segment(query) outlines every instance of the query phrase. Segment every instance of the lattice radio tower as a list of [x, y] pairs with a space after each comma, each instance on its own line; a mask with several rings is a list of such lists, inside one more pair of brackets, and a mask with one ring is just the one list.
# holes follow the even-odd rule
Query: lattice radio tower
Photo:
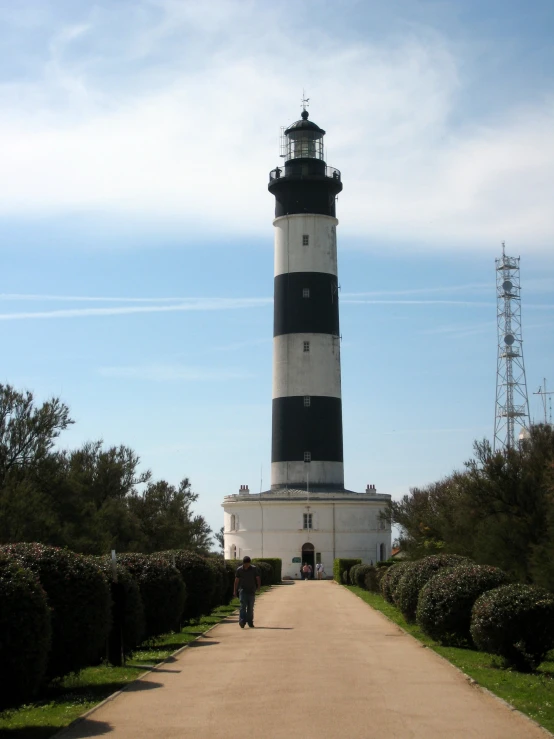
[[498, 452], [516, 447], [516, 424], [519, 429], [518, 440], [529, 435], [530, 418], [525, 369], [524, 365], [522, 339], [519, 258], [506, 257], [504, 241], [502, 247], [502, 257], [495, 260], [496, 271], [498, 349], [497, 362], [495, 424], [493, 449]]

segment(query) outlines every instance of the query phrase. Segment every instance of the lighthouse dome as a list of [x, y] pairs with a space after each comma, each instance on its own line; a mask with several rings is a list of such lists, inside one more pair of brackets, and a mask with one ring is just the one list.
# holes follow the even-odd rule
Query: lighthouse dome
[[303, 110], [301, 115], [301, 119], [295, 122], [288, 127], [285, 131], [285, 136], [294, 131], [308, 131], [317, 132], [321, 136], [325, 135], [325, 131], [313, 122], [308, 120], [309, 114], [307, 110]]

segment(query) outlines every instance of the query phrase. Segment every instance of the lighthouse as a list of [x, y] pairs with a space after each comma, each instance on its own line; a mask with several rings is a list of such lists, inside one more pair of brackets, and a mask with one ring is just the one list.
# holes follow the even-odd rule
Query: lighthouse
[[323, 564], [328, 575], [332, 574], [333, 560], [338, 557], [356, 557], [371, 564], [390, 557], [391, 529], [381, 514], [392, 496], [378, 492], [371, 482], [361, 494], [345, 488], [344, 476], [339, 311], [336, 202], [343, 185], [340, 171], [325, 164], [324, 130], [311, 120], [304, 101], [300, 119], [283, 130], [281, 150], [284, 162], [270, 172], [268, 190], [275, 197], [274, 240], [274, 298], [271, 462], [271, 489], [251, 494], [248, 484], [241, 484], [238, 492], [224, 497], [224, 551], [227, 559], [240, 559], [244, 557], [281, 557], [283, 577], [299, 579], [302, 563]]
[[344, 486], [339, 318], [339, 296], [337, 270], [336, 217], [336, 198], [342, 187], [340, 171], [327, 166], [324, 157], [324, 130], [309, 119], [308, 111], [304, 108], [300, 119], [284, 131], [284, 166], [271, 170], [268, 188], [275, 198], [273, 375], [271, 489], [287, 488], [319, 490], [342, 490]]

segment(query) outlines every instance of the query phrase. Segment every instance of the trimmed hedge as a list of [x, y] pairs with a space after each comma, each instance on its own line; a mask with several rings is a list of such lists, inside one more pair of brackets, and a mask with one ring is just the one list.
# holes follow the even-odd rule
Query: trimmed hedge
[[227, 583], [226, 604], [230, 603], [233, 598], [235, 574], [239, 564], [238, 560], [225, 560], [225, 565], [227, 577]]
[[554, 646], [554, 594], [540, 588], [522, 584], [504, 585], [485, 593], [476, 601], [472, 611], [471, 636], [478, 649], [502, 656], [507, 664], [522, 672], [529, 672], [539, 665]]
[[271, 585], [273, 582], [274, 574], [272, 565], [267, 562], [260, 560], [255, 559], [251, 562], [257, 569], [261, 579], [261, 584], [265, 586]]
[[198, 619], [204, 615], [208, 615], [211, 611], [214, 598], [214, 592], [218, 586], [218, 578], [215, 571], [209, 564], [206, 558], [194, 552], [183, 550], [170, 550], [160, 554], [169, 562], [175, 561], [175, 566], [178, 570], [186, 586], [187, 597], [182, 616], [184, 622]]
[[362, 563], [361, 559], [357, 558], [338, 558], [334, 560], [333, 567], [333, 577], [338, 583], [344, 582], [343, 574], [346, 570], [346, 583], [348, 583], [348, 574], [350, 570], [354, 565]]
[[419, 594], [420, 590], [437, 571], [445, 567], [454, 567], [460, 564], [469, 564], [471, 560], [457, 555], [433, 555], [411, 563], [405, 570], [398, 584], [395, 599], [396, 604], [408, 623], [415, 622]]
[[[141, 642], [146, 634], [144, 607], [138, 582], [128, 569], [118, 562], [116, 566], [117, 580], [123, 591], [123, 616], [122, 620], [123, 642], [123, 651], [128, 656]], [[111, 583], [112, 577], [112, 566], [110, 556], [94, 558], [105, 575]], [[117, 628], [115, 616], [115, 605], [112, 592], [112, 627]]]
[[145, 636], [150, 637], [179, 629], [181, 616], [183, 612], [187, 594], [185, 584], [178, 570], [161, 555], [120, 554], [117, 561], [128, 570], [138, 583], [144, 608], [145, 628]]
[[270, 564], [272, 568], [273, 572], [273, 577], [271, 585], [280, 584], [282, 580], [282, 559], [280, 558], [260, 557], [262, 558], [256, 558], [254, 562], [265, 562]]
[[0, 709], [6, 708], [33, 698], [41, 684], [46, 670], [51, 641], [51, 631], [50, 610], [47, 603], [47, 597], [36, 575], [17, 562], [1, 555], [0, 560], [0, 662], [2, 671], [6, 678], [0, 693]]
[[385, 570], [380, 583], [381, 592], [385, 600], [389, 603], [393, 605], [396, 603], [395, 598], [396, 589], [400, 581], [408, 566], [412, 564], [411, 562], [400, 562]]
[[463, 647], [472, 645], [470, 630], [472, 609], [477, 598], [486, 592], [509, 582], [509, 578], [502, 570], [490, 566], [473, 564], [443, 569], [433, 576], [420, 591], [417, 610], [417, 623], [428, 636], [444, 645]]
[[98, 566], [87, 557], [65, 550], [36, 543], [21, 543], [1, 546], [0, 551], [23, 566], [27, 567], [37, 575], [46, 594], [51, 611], [52, 643], [46, 673], [49, 679], [80, 671], [84, 667], [98, 663], [104, 654], [111, 623], [111, 599], [108, 581]]

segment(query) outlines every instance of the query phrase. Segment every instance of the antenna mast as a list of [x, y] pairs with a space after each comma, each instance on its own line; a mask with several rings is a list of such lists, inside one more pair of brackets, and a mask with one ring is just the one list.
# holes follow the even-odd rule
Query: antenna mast
[[515, 431], [516, 423], [520, 429], [519, 439], [529, 433], [530, 416], [523, 354], [522, 337], [519, 258], [508, 257], [505, 253], [505, 243], [502, 241], [502, 257], [495, 260], [496, 272], [498, 352], [497, 359], [495, 425], [493, 447], [493, 451], [505, 451], [515, 447], [516, 443]]
[[[543, 405], [544, 417], [544, 424], [552, 424], [552, 408], [551, 397], [548, 397], [554, 395], [554, 391], [547, 391], [547, 382], [545, 377], [543, 380], [543, 385], [539, 387], [538, 391], [532, 394], [541, 396], [541, 400]], [[549, 418], [547, 412], [547, 396], [549, 402]]]

